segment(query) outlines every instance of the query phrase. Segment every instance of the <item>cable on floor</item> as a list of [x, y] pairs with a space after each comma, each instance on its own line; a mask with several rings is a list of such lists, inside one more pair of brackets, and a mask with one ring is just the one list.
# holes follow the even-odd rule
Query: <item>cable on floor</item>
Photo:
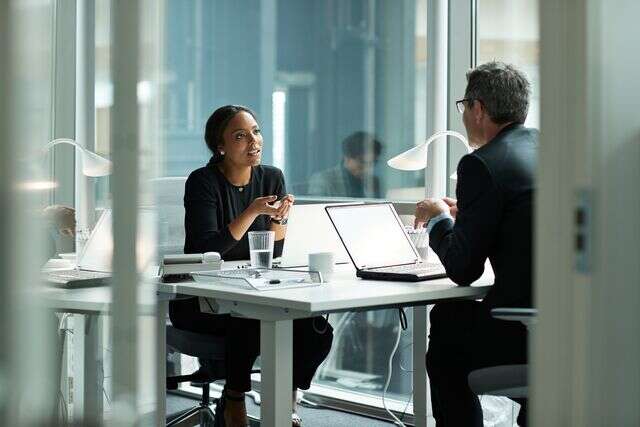
[[[398, 348], [403, 328], [402, 318], [402, 314], [400, 314], [400, 319], [397, 336], [394, 345], [393, 349], [388, 360], [388, 371], [387, 376], [384, 387], [382, 396], [382, 400], [383, 406], [385, 410], [391, 417], [394, 421], [394, 424], [403, 427], [407, 426], [389, 410], [386, 404], [386, 394], [391, 378], [393, 372], [392, 361], [393, 363], [393, 358]], [[403, 313], [405, 312], [401, 309], [400, 312]], [[405, 323], [406, 321], [406, 315], [405, 317]]]

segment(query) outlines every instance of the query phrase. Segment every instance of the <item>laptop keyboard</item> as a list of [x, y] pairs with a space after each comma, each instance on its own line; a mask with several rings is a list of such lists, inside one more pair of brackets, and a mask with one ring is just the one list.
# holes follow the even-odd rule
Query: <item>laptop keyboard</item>
[[66, 283], [71, 281], [84, 280], [98, 279], [107, 278], [111, 276], [109, 273], [72, 269], [74, 270], [67, 270], [49, 271], [45, 273], [45, 277], [48, 281], [52, 282], [61, 283]]
[[442, 270], [442, 265], [437, 263], [419, 263], [415, 264], [401, 265], [396, 266], [384, 267], [372, 269], [368, 271], [381, 272], [397, 273], [414, 274], [418, 274], [431, 273], [437, 271]]

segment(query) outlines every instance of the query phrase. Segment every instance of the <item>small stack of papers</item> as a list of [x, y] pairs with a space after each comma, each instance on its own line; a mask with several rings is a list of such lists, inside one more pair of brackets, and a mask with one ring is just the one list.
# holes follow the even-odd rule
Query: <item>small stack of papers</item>
[[247, 289], [252, 289], [261, 291], [316, 286], [320, 285], [322, 282], [321, 274], [314, 271], [308, 271], [287, 269], [279, 268], [275, 269], [259, 268], [239, 268], [241, 269], [207, 271], [193, 272], [192, 275], [195, 281], [201, 283], [210, 284], [225, 285]]

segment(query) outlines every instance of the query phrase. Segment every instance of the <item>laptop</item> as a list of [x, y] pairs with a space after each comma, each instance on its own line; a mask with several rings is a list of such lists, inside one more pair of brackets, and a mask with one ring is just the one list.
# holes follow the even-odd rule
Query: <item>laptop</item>
[[325, 207], [340, 205], [335, 204], [294, 204], [289, 213], [286, 236], [284, 242], [282, 257], [274, 260], [274, 264], [280, 267], [303, 267], [308, 265], [308, 254], [319, 252], [333, 252], [336, 265], [350, 263], [350, 258], [338, 236], [325, 211]]
[[104, 286], [108, 284], [108, 280], [111, 276], [111, 254], [113, 245], [111, 235], [111, 210], [103, 211], [87, 241], [85, 247], [78, 260], [77, 268], [73, 269], [43, 271], [43, 277], [46, 283], [51, 286], [65, 288], [74, 288]]
[[376, 204], [327, 206], [326, 211], [357, 271], [356, 276], [365, 279], [403, 281], [409, 281], [413, 282], [446, 277], [446, 273], [443, 266], [439, 263], [433, 263], [423, 262], [411, 240], [405, 231], [404, 226], [391, 203], [374, 203]]
[[[104, 286], [109, 284], [112, 273], [113, 236], [112, 231], [112, 214], [110, 209], [106, 209], [102, 213], [87, 241], [84, 249], [79, 258], [76, 269], [56, 270], [43, 270], [43, 277], [46, 283], [51, 286], [65, 288], [75, 288]], [[138, 269], [142, 271], [147, 267], [153, 255], [153, 244], [150, 240], [155, 234], [152, 228], [154, 223], [154, 212], [142, 210], [138, 216], [139, 232], [137, 240]]]

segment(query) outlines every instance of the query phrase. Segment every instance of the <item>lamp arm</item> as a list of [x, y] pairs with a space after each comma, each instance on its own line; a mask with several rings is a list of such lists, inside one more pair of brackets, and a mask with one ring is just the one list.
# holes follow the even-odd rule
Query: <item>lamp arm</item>
[[462, 142], [465, 146], [469, 154], [472, 150], [467, 140], [463, 135], [458, 132], [449, 130], [444, 130], [435, 133], [425, 141], [425, 145], [427, 146], [433, 141], [438, 138], [442, 136], [451, 136], [456, 138]]
[[83, 147], [72, 139], [64, 138], [58, 138], [51, 141], [45, 146], [43, 150], [46, 152], [48, 150], [52, 147], [56, 145], [64, 143], [72, 145], [82, 151], [85, 151], [84, 147]]

